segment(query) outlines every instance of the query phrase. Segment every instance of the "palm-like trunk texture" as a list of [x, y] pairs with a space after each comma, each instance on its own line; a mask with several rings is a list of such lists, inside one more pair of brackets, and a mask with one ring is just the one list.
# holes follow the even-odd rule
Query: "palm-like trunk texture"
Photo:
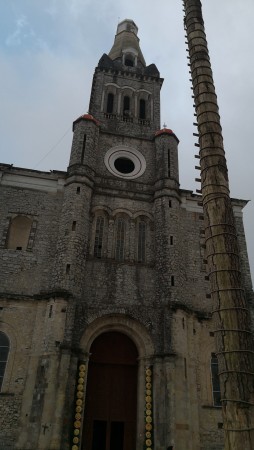
[[199, 135], [202, 198], [205, 218], [206, 256], [208, 267], [212, 299], [220, 377], [225, 438], [225, 450], [254, 450], [254, 350], [249, 311], [241, 281], [239, 253], [232, 206], [230, 198], [227, 169], [218, 107], [209, 56], [202, 14], [202, 6], [200, 0], [183, 0], [185, 15], [184, 20], [189, 50], [190, 66]]

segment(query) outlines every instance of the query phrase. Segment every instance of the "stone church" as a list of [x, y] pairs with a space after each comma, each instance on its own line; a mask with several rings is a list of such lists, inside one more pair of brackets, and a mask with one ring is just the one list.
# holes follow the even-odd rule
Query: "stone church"
[[[112, 50], [100, 58], [94, 74], [88, 113], [73, 122], [73, 142], [67, 171], [44, 172], [1, 164], [0, 241], [0, 450], [223, 450], [223, 434], [217, 360], [215, 350], [211, 298], [206, 270], [204, 224], [201, 196], [189, 190], [180, 189], [178, 167], [178, 138], [173, 131], [160, 125], [160, 92], [163, 81], [155, 64], [147, 65], [139, 45], [138, 30], [132, 19], [119, 22]], [[240, 246], [245, 289], [249, 299], [253, 294], [241, 212], [247, 201], [232, 199]]]

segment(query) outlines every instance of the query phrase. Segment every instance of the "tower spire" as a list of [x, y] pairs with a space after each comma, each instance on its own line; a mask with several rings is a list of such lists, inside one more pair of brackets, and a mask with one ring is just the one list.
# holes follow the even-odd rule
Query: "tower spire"
[[118, 24], [114, 42], [109, 54], [103, 54], [95, 70], [89, 108], [89, 113], [100, 122], [100, 126], [105, 130], [125, 134], [129, 134], [131, 129], [131, 136], [142, 137], [145, 130], [150, 133], [150, 138], [153, 139], [154, 134], [160, 127], [160, 91], [163, 81], [155, 64], [151, 64], [147, 66], [139, 45], [138, 28], [134, 21], [129, 19], [125, 19]]
[[126, 61], [128, 61], [128, 65], [136, 67], [139, 62], [144, 68], [146, 65], [145, 60], [140, 48], [139, 43], [139, 39], [137, 35], [138, 31], [138, 28], [134, 21], [129, 19], [126, 19], [118, 23], [116, 36], [115, 37], [114, 43], [108, 55], [112, 60], [119, 60], [126, 65]]

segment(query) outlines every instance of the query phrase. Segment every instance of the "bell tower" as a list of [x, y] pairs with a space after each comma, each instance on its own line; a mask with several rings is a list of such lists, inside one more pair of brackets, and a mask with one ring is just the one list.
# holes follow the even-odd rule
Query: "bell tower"
[[89, 111], [100, 123], [103, 129], [112, 132], [119, 132], [123, 134], [130, 134], [130, 130], [133, 136], [139, 136], [150, 135], [160, 128], [160, 91], [163, 81], [155, 64], [151, 64], [147, 66], [139, 45], [139, 39], [137, 35], [138, 29], [135, 23], [131, 20], [126, 19], [118, 25], [114, 43], [109, 53], [102, 56], [95, 71], [92, 88]]
[[[152, 372], [162, 374], [163, 360], [152, 356], [156, 353], [164, 355], [170, 353], [170, 316], [166, 311], [169, 299], [174, 300], [179, 292], [178, 282], [173, 286], [182, 264], [172, 242], [178, 242], [179, 223], [178, 219], [180, 204], [178, 164], [178, 140], [172, 130], [160, 127], [160, 92], [163, 81], [155, 64], [147, 65], [139, 45], [138, 28], [132, 20], [127, 19], [119, 23], [113, 45], [108, 54], [103, 54], [95, 70], [91, 92], [89, 112], [75, 121], [73, 128], [74, 133], [66, 187], [66, 207], [63, 211], [63, 224], [73, 218], [76, 225], [74, 232], [67, 234], [65, 228], [59, 240], [59, 253], [56, 266], [58, 281], [66, 266], [69, 271], [58, 286], [70, 290], [76, 301], [76, 308], [72, 341], [78, 342], [82, 351], [80, 358], [88, 373], [86, 399], [83, 411], [82, 450], [94, 450], [97, 445], [108, 450], [112, 448], [110, 442], [116, 442], [117, 448], [127, 450], [142, 449], [146, 438], [157, 448], [164, 446], [165, 434], [170, 431], [165, 427], [167, 412], [163, 398], [166, 393], [159, 387], [165, 384], [164, 375], [159, 375], [152, 395]], [[143, 410], [146, 406], [149, 422], [152, 406], [151, 401], [145, 400], [155, 395], [157, 405], [161, 405], [160, 416], [155, 418], [157, 434], [153, 436], [153, 426], [149, 423], [145, 429]], [[88, 343], [86, 339], [92, 323], [99, 328]], [[104, 397], [98, 393], [97, 385], [104, 391]], [[145, 390], [144, 375], [149, 380]], [[116, 351], [116, 356], [112, 352], [113, 347]], [[149, 330], [153, 330], [154, 339]], [[102, 369], [97, 370], [98, 363]]]

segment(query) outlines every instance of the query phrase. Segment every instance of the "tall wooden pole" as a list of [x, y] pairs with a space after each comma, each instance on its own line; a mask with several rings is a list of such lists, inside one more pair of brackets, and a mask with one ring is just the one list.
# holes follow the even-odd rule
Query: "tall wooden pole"
[[241, 280], [239, 253], [232, 206], [230, 198], [227, 169], [218, 107], [209, 56], [202, 14], [202, 6], [200, 0], [183, 0], [185, 15], [184, 19], [187, 41], [189, 49], [190, 69], [192, 79], [200, 148], [201, 187], [205, 221], [205, 230], [207, 259], [212, 299], [220, 380], [225, 437], [225, 450], [254, 450], [254, 349], [249, 310]]

